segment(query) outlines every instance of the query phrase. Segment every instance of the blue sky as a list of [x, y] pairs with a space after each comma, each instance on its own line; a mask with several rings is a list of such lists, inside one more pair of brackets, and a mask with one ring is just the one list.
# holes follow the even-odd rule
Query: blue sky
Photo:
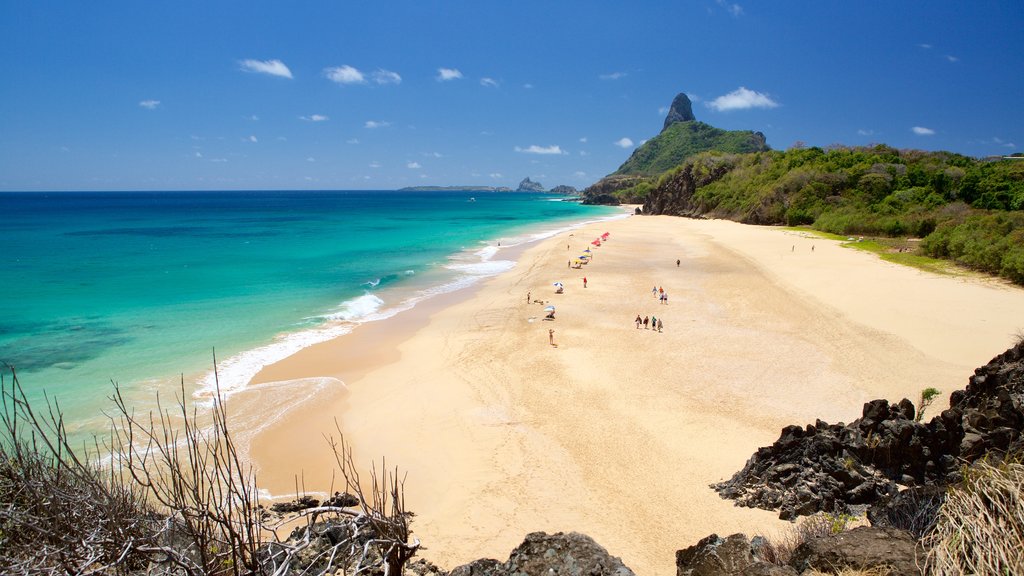
[[690, 94], [697, 118], [720, 128], [761, 130], [772, 148], [786, 149], [799, 141], [811, 145], [886, 143], [901, 148], [953, 151], [973, 156], [1000, 155], [1024, 150], [1024, 7], [1019, 0], [999, 2], [762, 2], [706, 0], [647, 2], [464, 1], [300, 2], [178, 1], [174, 2], [9, 0], [0, 9], [0, 190], [356, 189], [392, 189], [405, 186], [471, 184], [513, 187], [527, 175], [549, 187], [563, 183], [582, 188], [616, 169], [642, 141], [659, 133], [667, 107], [677, 92]]

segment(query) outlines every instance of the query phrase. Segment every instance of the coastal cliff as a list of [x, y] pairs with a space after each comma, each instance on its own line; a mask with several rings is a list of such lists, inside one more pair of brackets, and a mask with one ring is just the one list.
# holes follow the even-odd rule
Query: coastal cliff
[[751, 131], [726, 131], [697, 120], [692, 110], [692, 104], [686, 93], [679, 93], [674, 99], [664, 121], [661, 132], [635, 149], [631, 155], [617, 170], [586, 189], [582, 192], [584, 204], [618, 204], [622, 201], [641, 204], [642, 198], [636, 194], [621, 198], [614, 196], [616, 192], [638, 188], [642, 192], [649, 188], [657, 176], [683, 163], [688, 159], [702, 152], [713, 151], [728, 153], [740, 153], [770, 150], [762, 133]]

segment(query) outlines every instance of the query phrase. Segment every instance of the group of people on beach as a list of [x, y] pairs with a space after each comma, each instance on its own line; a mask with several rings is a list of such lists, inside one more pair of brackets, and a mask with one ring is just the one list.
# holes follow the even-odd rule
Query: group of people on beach
[[663, 326], [663, 320], [653, 316], [644, 316], [643, 318], [638, 314], [635, 320], [636, 327], [638, 330], [642, 324], [645, 329], [657, 330], [658, 332], [662, 332]]
[[668, 304], [668, 295], [666, 291], [661, 287], [652, 287], [652, 296], [659, 298], [659, 303], [666, 305]]

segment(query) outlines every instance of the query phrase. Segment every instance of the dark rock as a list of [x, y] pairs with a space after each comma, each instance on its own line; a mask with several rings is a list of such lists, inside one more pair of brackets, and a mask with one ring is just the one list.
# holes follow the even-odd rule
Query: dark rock
[[310, 496], [303, 496], [294, 500], [287, 502], [281, 502], [271, 505], [270, 509], [274, 512], [281, 514], [290, 513], [320, 506], [319, 500]]
[[833, 572], [846, 567], [863, 570], [888, 566], [891, 574], [902, 575], [918, 575], [923, 574], [918, 567], [918, 558], [923, 556], [916, 540], [907, 532], [893, 528], [883, 528], [862, 526], [837, 535], [814, 538], [800, 545], [794, 551], [789, 564], [801, 573], [812, 568], [821, 571]]
[[785, 576], [796, 574], [792, 569], [775, 565], [767, 562], [758, 555], [761, 545], [755, 545], [742, 534], [734, 534], [724, 539], [713, 533], [695, 545], [676, 552], [676, 560], [677, 576], [753, 576], [757, 575], [776, 576]]
[[523, 543], [513, 550], [507, 562], [503, 563], [491, 559], [478, 560], [454, 569], [449, 576], [522, 576], [545, 575], [588, 576], [634, 576], [634, 572], [624, 565], [619, 558], [611, 556], [607, 551], [588, 536], [574, 532], [550, 534], [536, 532], [527, 535]]
[[323, 503], [325, 506], [342, 507], [353, 507], [360, 504], [358, 497], [348, 493], [343, 493], [335, 492], [334, 495]]
[[407, 575], [420, 576], [449, 576], [449, 573], [445, 570], [424, 559], [417, 559], [408, 563], [405, 567], [404, 573]]
[[872, 504], [897, 493], [900, 486], [944, 485], [959, 480], [961, 467], [984, 456], [997, 458], [1024, 449], [1024, 342], [976, 370], [966, 389], [950, 394], [951, 406], [926, 424], [915, 421], [916, 410], [907, 398], [893, 405], [883, 398], [864, 403], [862, 417], [847, 425], [818, 422], [804, 427], [793, 425], [783, 428], [778, 439], [772, 446], [760, 448], [731, 479], [713, 486], [723, 498], [735, 499], [737, 505], [780, 510], [780, 518], [789, 519], [820, 511], [850, 511], [850, 505]]
[[478, 559], [468, 564], [457, 567], [450, 572], [448, 576], [504, 576], [507, 574], [502, 563], [493, 559]]
[[555, 194], [571, 195], [575, 195], [579, 193], [575, 187], [566, 185], [557, 185], [548, 192]]
[[519, 192], [544, 192], [545, 190], [542, 184], [533, 181], [528, 177], [519, 183], [519, 185], [516, 191]]
[[674, 98], [663, 126], [663, 131], [673, 124], [679, 122], [695, 121], [696, 119], [692, 111], [692, 105], [690, 100], [685, 93], [680, 93]]
[[940, 508], [945, 499], [947, 487], [941, 486], [919, 486], [902, 491], [871, 506], [867, 512], [867, 516], [872, 526], [883, 527], [890, 527], [907, 531], [917, 538], [923, 537], [934, 525]]

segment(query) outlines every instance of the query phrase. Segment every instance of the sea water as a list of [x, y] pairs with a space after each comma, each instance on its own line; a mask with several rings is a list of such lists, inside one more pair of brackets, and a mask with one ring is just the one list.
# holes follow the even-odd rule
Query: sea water
[[0, 286], [0, 361], [11, 365], [31, 399], [56, 398], [69, 421], [92, 427], [111, 406], [112, 382], [139, 397], [184, 386], [186, 393], [202, 398], [214, 385], [214, 352], [220, 389], [227, 394], [243, 388], [260, 368], [312, 344], [344, 334], [360, 323], [385, 319], [438, 294], [454, 291], [515, 266], [501, 255], [506, 248], [553, 234], [577, 224], [622, 215], [618, 209], [582, 205], [545, 194], [479, 192], [323, 191], [252, 192], [118, 192], [0, 193], [0, 256], [4, 274]]

